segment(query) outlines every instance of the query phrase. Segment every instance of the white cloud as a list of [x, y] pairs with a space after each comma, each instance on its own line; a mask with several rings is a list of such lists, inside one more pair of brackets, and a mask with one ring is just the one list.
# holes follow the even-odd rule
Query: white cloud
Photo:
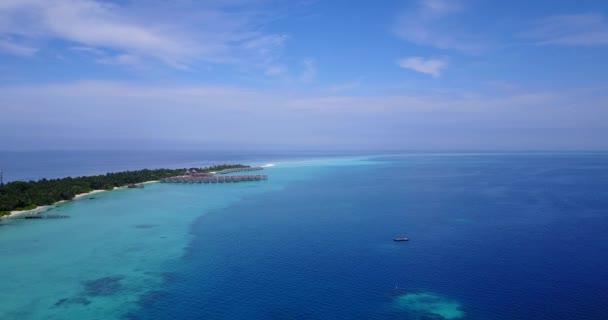
[[416, 71], [422, 73], [428, 74], [434, 77], [439, 77], [443, 69], [449, 65], [447, 61], [440, 59], [432, 59], [430, 58], [426, 59], [422, 57], [408, 57], [410, 58], [405, 58], [398, 61], [398, 64], [400, 67]]
[[[108, 56], [118, 59], [129, 57], [140, 59], [153, 59], [174, 67], [183, 68], [196, 62], [264, 64], [272, 52], [283, 46], [287, 38], [285, 35], [264, 33], [259, 31], [265, 17], [253, 10], [244, 10], [237, 15], [216, 3], [202, 3], [149, 1], [144, 7], [139, 3], [127, 3], [118, 4], [92, 0], [3, 0], [0, 4], [0, 36], [26, 40], [32, 43], [39, 42], [41, 47], [45, 40], [57, 39], [71, 43], [73, 47], [85, 47], [106, 52]], [[17, 47], [13, 42], [12, 46], [4, 43], [0, 48], [11, 53], [31, 54], [35, 51]], [[243, 4], [243, 6], [253, 6], [256, 4]]]
[[535, 40], [537, 44], [542, 45], [590, 46], [599, 45], [608, 45], [608, 21], [603, 15], [590, 13], [588, 14], [560, 15], [547, 18], [537, 23], [534, 29], [524, 35], [524, 37], [530, 38]]

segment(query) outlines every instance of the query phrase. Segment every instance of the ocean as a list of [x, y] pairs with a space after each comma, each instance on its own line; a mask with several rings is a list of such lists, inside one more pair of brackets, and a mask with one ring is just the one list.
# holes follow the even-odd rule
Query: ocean
[[[63, 204], [48, 212], [70, 215], [71, 219], [11, 220], [0, 223], [0, 319], [400, 319], [505, 319], [608, 319], [608, 153], [496, 153], [359, 155], [281, 154], [256, 155], [185, 153], [168, 157], [74, 153], [74, 160], [49, 162], [58, 157], [39, 155], [16, 163], [5, 156], [3, 165], [13, 177], [35, 179], [43, 175], [53, 177], [162, 166], [198, 166], [231, 160], [255, 164], [275, 163], [266, 169], [267, 181], [227, 184], [175, 185], [154, 183], [142, 189], [127, 189], [97, 194], [92, 197]], [[409, 237], [409, 242], [394, 242], [392, 237]]]

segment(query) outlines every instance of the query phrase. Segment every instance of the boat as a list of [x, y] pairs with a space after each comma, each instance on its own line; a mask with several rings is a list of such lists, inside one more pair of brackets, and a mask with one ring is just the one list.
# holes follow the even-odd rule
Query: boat
[[400, 242], [405, 241], [409, 241], [409, 238], [403, 237], [397, 237], [392, 239], [394, 240], [392, 241]]

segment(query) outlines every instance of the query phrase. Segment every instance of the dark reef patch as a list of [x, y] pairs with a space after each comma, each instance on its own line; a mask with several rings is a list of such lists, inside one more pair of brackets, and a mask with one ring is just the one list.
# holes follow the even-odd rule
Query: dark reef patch
[[54, 307], [67, 306], [71, 304], [90, 305], [91, 301], [83, 297], [77, 297], [73, 298], [63, 298], [58, 300], [54, 305]]
[[118, 293], [122, 288], [122, 284], [119, 282], [125, 277], [121, 276], [109, 276], [101, 278], [84, 282], [85, 294], [89, 296], [108, 296]]
[[68, 301], [68, 298], [61, 298], [63, 299], [59, 299], [54, 305], [55, 306], [59, 306], [63, 304], [67, 301]]

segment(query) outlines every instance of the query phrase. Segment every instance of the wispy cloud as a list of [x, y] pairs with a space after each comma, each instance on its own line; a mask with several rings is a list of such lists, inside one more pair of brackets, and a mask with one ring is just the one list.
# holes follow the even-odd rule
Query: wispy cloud
[[258, 37], [245, 41], [240, 45], [240, 49], [250, 55], [263, 70], [264, 68], [264, 74], [271, 77], [285, 74], [288, 70], [287, 66], [283, 63], [279, 61], [281, 60], [282, 49], [289, 38], [287, 35], [272, 34]]
[[416, 44], [424, 46], [428, 46], [440, 49], [449, 49], [471, 54], [478, 54], [487, 49], [487, 46], [480, 36], [464, 28], [460, 14], [466, 11], [465, 3], [459, 0], [419, 0], [416, 5], [406, 10], [399, 16], [393, 29], [398, 36], [407, 41]]
[[486, 82], [486, 85], [496, 90], [503, 92], [519, 92], [523, 91], [527, 88], [526, 87], [520, 83], [515, 82], [511, 81], [499, 80], [492, 80], [494, 81], [490, 81]]
[[437, 59], [418, 57], [408, 57], [410, 58], [405, 58], [398, 61], [398, 64], [400, 67], [416, 71], [421, 73], [428, 74], [434, 77], [439, 77], [442, 71], [449, 63], [445, 60], [441, 59]]
[[308, 58], [310, 59], [305, 59], [302, 63], [303, 68], [302, 72], [300, 76], [300, 80], [304, 82], [311, 82], [316, 77], [317, 73], [317, 68], [315, 60]]
[[288, 70], [288, 68], [284, 65], [270, 65], [265, 69], [264, 73], [268, 76], [279, 76], [285, 74]]
[[113, 65], [137, 66], [141, 66], [143, 63], [142, 59], [136, 55], [125, 53], [126, 54], [121, 54], [110, 56], [103, 57], [96, 60], [98, 62], [102, 64]]
[[[241, 5], [248, 6], [237, 14], [230, 11], [219, 3], [212, 2], [201, 6], [186, 2], [173, 3], [157, 1], [152, 1], [145, 6], [131, 6], [127, 3], [120, 4], [93, 0], [6, 0], [0, 3], [0, 37], [8, 37], [40, 43], [38, 48], [28, 48], [5, 42], [0, 46], [0, 50], [13, 54], [32, 55], [38, 49], [43, 50], [46, 40], [56, 39], [68, 42], [73, 47], [86, 47], [102, 51], [107, 55], [116, 55], [103, 59], [127, 62], [124, 57], [138, 61], [152, 59], [177, 68], [186, 68], [195, 62], [218, 63], [237, 63], [241, 62], [267, 64], [272, 52], [283, 46], [287, 38], [285, 35], [260, 32], [265, 15], [248, 7], [256, 5], [247, 3]], [[238, 5], [230, 2], [226, 7]]]
[[[251, 146], [264, 141], [265, 146], [319, 147], [324, 146], [343, 147], [347, 145], [404, 148], [479, 148], [485, 138], [487, 148], [556, 148], [575, 147], [608, 148], [606, 140], [596, 138], [608, 134], [606, 103], [608, 99], [605, 88], [590, 90], [534, 91], [494, 94], [465, 92], [444, 94], [438, 93], [368, 96], [329, 94], [322, 92], [315, 94], [248, 89], [236, 87], [141, 85], [117, 82], [80, 82], [52, 85], [0, 86], [0, 95], [3, 99], [3, 115], [0, 119], [0, 136], [18, 146], [22, 141], [38, 147], [60, 147], [65, 140], [78, 140], [78, 146], [91, 147], [90, 137], [99, 137], [101, 145], [107, 146], [109, 141], [133, 145], [130, 139], [168, 142], [213, 143], [226, 146]], [[28, 140], [23, 138], [22, 126], [37, 126], [36, 136]], [[201, 125], [201, 118], [215, 120]], [[366, 143], [352, 137], [365, 136]], [[225, 130], [226, 123], [231, 123], [231, 130]], [[221, 137], [209, 133], [222, 132]]]
[[608, 45], [608, 20], [603, 15], [591, 13], [586, 14], [562, 15], [551, 17], [544, 19], [537, 23], [534, 29], [524, 34], [525, 37], [535, 40], [537, 44], [542, 45], [588, 46], [603, 45]]
[[420, 10], [424, 11], [426, 14], [436, 16], [441, 16], [456, 13], [463, 9], [463, 3], [459, 0], [422, 0], [419, 5], [421, 7]]
[[361, 87], [361, 86], [363, 82], [363, 78], [361, 77], [354, 80], [355, 81], [339, 84], [333, 85], [328, 87], [327, 91], [331, 92], [332, 93], [338, 93], [352, 90]]
[[38, 49], [27, 46], [18, 44], [8, 40], [4, 39], [0, 39], [0, 52], [6, 52], [13, 55], [22, 56], [30, 56], [34, 55], [37, 51], [37, 50]]

